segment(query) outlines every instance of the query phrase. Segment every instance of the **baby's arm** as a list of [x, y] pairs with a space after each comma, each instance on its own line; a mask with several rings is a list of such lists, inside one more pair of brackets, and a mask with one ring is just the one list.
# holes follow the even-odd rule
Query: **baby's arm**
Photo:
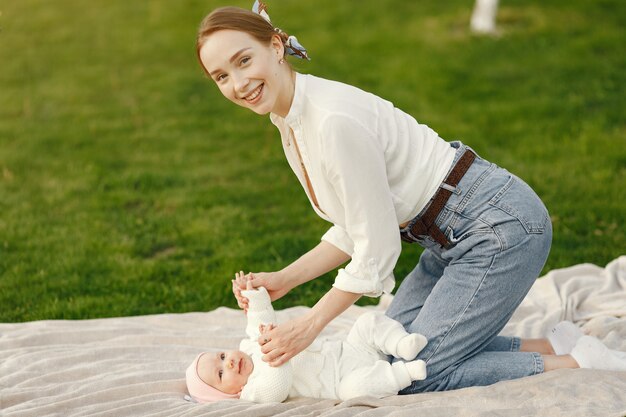
[[248, 320], [246, 330], [249, 340], [244, 341], [250, 349], [258, 349], [259, 353], [255, 358], [253, 373], [241, 393], [241, 399], [262, 403], [273, 402], [282, 402], [288, 397], [292, 384], [292, 367], [290, 361], [279, 367], [272, 367], [261, 359], [260, 347], [257, 341], [260, 336], [271, 329], [276, 322], [276, 318], [268, 292], [262, 286], [257, 289], [251, 289], [243, 290], [242, 293], [249, 301], [247, 316]]
[[248, 308], [246, 333], [250, 339], [257, 340], [260, 335], [259, 329], [260, 325], [267, 325], [276, 323], [276, 316], [271, 303], [270, 297], [267, 291], [264, 287], [260, 287], [257, 289], [248, 289], [241, 292], [249, 301]]

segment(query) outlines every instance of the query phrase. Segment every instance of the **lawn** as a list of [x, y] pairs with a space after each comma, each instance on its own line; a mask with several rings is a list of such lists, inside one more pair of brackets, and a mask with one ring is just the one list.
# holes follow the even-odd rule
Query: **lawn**
[[[195, 31], [202, 17], [223, 1], [11, 0], [0, 3], [0, 322], [15, 322], [45, 319], [73, 319], [211, 310], [221, 305], [235, 307], [229, 284], [235, 271], [277, 270], [315, 245], [329, 225], [316, 217], [284, 157], [277, 132], [268, 119], [228, 103], [204, 76], [195, 58]], [[554, 243], [544, 271], [585, 262], [603, 265], [626, 251], [626, 127], [624, 86], [626, 82], [626, 8], [621, 0], [529, 2], [516, 0], [504, 1], [498, 15], [499, 36], [483, 38], [468, 34], [471, 1], [406, 0], [285, 2], [268, 1], [274, 23], [297, 35], [313, 57], [310, 63], [294, 62], [299, 71], [349, 83], [385, 97], [448, 140], [459, 139], [526, 180], [546, 202], [554, 224]], [[312, 305], [332, 283], [333, 273], [296, 289], [277, 304], [278, 309], [298, 304]], [[412, 269], [421, 250], [407, 244], [395, 270], [398, 281]], [[253, 3], [236, 0], [231, 3], [247, 8]]]

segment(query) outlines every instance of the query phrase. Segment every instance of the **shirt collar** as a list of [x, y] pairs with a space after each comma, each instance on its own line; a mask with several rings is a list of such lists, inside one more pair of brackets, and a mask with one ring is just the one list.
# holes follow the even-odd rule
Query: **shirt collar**
[[[302, 113], [306, 86], [306, 76], [297, 72], [296, 72], [294, 92], [294, 95], [290, 109], [284, 120], [288, 125], [292, 127], [297, 124]], [[271, 112], [270, 117], [271, 122], [276, 125], [283, 117]]]

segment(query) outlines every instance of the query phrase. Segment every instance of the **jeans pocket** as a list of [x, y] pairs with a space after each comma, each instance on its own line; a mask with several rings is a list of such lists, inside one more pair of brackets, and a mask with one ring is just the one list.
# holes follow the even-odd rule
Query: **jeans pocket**
[[521, 179], [511, 174], [509, 179], [502, 189], [489, 201], [490, 205], [500, 210], [517, 219], [524, 228], [528, 234], [540, 234], [544, 233], [549, 218], [546, 208], [540, 199], [532, 189]]

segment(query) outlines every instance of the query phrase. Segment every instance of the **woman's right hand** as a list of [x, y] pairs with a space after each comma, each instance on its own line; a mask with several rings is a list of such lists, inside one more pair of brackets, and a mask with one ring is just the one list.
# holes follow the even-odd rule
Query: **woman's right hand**
[[269, 294], [272, 302], [282, 297], [290, 291], [295, 285], [281, 272], [259, 272], [257, 273], [250, 273], [251, 283], [254, 288], [261, 287], [265, 287]]
[[272, 272], [268, 273], [264, 272], [245, 274], [241, 271], [235, 274], [235, 278], [232, 282], [232, 289], [238, 305], [246, 314], [248, 309], [248, 299], [242, 295], [241, 290], [252, 289], [259, 287], [265, 287], [272, 301], [280, 298], [292, 289], [293, 285], [286, 278], [281, 272]]

